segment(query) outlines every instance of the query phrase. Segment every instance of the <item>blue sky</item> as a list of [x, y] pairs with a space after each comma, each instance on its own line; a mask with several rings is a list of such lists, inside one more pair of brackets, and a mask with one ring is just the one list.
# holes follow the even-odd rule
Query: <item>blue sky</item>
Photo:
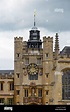
[[62, 50], [64, 46], [70, 46], [70, 20], [69, 22], [70, 16], [70, 0], [0, 0], [0, 69], [14, 69], [14, 37], [19, 36], [23, 37], [24, 41], [27, 41], [29, 37], [29, 31], [33, 26], [33, 17], [34, 9], [36, 9], [36, 24], [39, 29], [40, 29], [41, 33], [41, 38], [42, 40], [43, 36], [53, 36], [55, 41], [55, 33], [58, 32], [59, 34], [60, 50]]

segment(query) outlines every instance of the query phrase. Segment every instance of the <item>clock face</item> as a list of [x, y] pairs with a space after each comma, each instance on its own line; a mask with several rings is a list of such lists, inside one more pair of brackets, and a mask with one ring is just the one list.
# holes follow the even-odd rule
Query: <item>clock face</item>
[[32, 63], [27, 66], [27, 71], [29, 75], [33, 75], [38, 74], [39, 68], [38, 70], [38, 66], [34, 63]]

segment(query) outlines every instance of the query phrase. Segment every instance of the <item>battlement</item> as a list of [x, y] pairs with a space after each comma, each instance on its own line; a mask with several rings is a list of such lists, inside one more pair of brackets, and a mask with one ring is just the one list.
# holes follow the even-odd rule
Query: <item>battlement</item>
[[70, 53], [69, 55], [67, 54], [63, 55], [60, 55], [60, 58], [70, 58]]
[[23, 41], [23, 44], [26, 45], [27, 45], [27, 41]]
[[43, 41], [47, 41], [45, 40], [47, 39], [45, 35], [43, 38]]
[[3, 73], [5, 74], [0, 73], [0, 79], [13, 79], [14, 78], [14, 74], [9, 74]]
[[14, 41], [23, 41], [23, 37], [14, 37]]
[[48, 41], [53, 41], [53, 37], [48, 36], [47, 40], [48, 38]]
[[43, 38], [43, 42], [49, 41], [53, 42], [53, 37], [47, 36], [49, 37], [44, 36]]

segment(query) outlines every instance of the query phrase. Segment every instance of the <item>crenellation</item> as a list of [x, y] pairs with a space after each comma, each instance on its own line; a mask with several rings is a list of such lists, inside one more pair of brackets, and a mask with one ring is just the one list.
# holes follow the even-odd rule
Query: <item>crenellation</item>
[[53, 37], [48, 36], [47, 40], [49, 41], [47, 42], [53, 42]]
[[43, 42], [53, 42], [53, 37], [47, 36], [49, 37], [44, 36], [46, 37], [43, 37]]
[[12, 78], [13, 80], [14, 76], [12, 73], [11, 75], [9, 74], [4, 73], [6, 74], [0, 74], [0, 77], [1, 79], [5, 78], [3, 79], [7, 78], [5, 79], [11, 79]]
[[60, 53], [59, 58], [67, 58], [65, 59], [70, 58], [70, 55], [64, 54], [66, 55], [61, 55]]
[[14, 41], [23, 41], [23, 37], [14, 37]]
[[43, 42], [46, 42], [46, 38], [47, 39], [45, 35], [43, 38]]

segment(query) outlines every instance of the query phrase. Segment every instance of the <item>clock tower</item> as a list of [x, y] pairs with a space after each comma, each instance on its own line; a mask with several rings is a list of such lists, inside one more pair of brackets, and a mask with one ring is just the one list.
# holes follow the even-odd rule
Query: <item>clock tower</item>
[[51, 72], [53, 67], [53, 38], [51, 37], [45, 38], [47, 37], [43, 37], [43, 49], [42, 46], [42, 42], [40, 38], [40, 32], [36, 26], [35, 15], [34, 13], [34, 25], [30, 31], [29, 32], [29, 37], [28, 41], [24, 41], [23, 38], [24, 37], [15, 37], [14, 42], [14, 98], [15, 104], [25, 105], [34, 104], [40, 105], [48, 103], [50, 103], [49, 101], [49, 97], [52, 98], [51, 94], [51, 90], [52, 88], [50, 78], [51, 80], [53, 76]]
[[15, 100], [15, 104], [21, 104], [25, 105], [34, 104], [42, 104], [43, 102], [42, 98], [43, 96], [42, 78], [43, 74], [43, 70], [42, 63], [43, 55], [42, 42], [40, 38], [40, 32], [36, 26], [35, 15], [34, 13], [34, 25], [30, 31], [29, 32], [29, 37], [28, 41], [23, 41], [23, 37], [15, 37], [14, 45], [15, 49], [15, 53], [13, 54], [15, 54], [14, 65], [15, 70], [13, 71], [15, 72], [14, 79], [14, 86], [15, 96], [14, 94]]

